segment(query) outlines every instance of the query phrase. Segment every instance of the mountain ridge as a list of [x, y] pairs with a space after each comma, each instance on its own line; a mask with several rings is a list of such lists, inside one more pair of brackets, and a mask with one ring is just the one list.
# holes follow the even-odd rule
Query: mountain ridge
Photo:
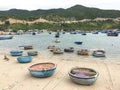
[[40, 9], [29, 11], [30, 10], [16, 9], [12, 9], [5, 11], [0, 11], [0, 20], [5, 20], [9, 18], [13, 18], [18, 19], [31, 21], [41, 18], [47, 19], [48, 20], [57, 21], [72, 20], [70, 19], [75, 20], [89, 19], [102, 18], [116, 18], [120, 17], [120, 10], [105, 10], [97, 8], [92, 7], [88, 7], [80, 5], [77, 5], [73, 6], [69, 8], [65, 9], [61, 8], [57, 9], [52, 9], [44, 10]]

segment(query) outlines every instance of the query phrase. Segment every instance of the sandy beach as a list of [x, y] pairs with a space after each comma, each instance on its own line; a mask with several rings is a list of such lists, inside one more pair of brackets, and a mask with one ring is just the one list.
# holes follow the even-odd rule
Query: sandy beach
[[[24, 63], [22, 64], [17, 62], [17, 57], [14, 57], [8, 54], [7, 56], [9, 59], [8, 61], [4, 60], [4, 54], [1, 54], [0, 57], [0, 90], [120, 90], [120, 69], [120, 62], [115, 63], [113, 62], [109, 62], [99, 61], [99, 59], [97, 58], [85, 58], [81, 60], [77, 60], [77, 61], [70, 59], [59, 59], [57, 56], [49, 58], [49, 60], [47, 57], [37, 56], [33, 57], [33, 58], [32, 62], [28, 63]], [[76, 66], [83, 67], [92, 68], [99, 72], [99, 75], [97, 80], [93, 85], [89, 86], [85, 86], [76, 84], [71, 81], [68, 74], [69, 70], [73, 67], [75, 67]], [[32, 77], [29, 73], [28, 68], [32, 65], [37, 63], [41, 63], [42, 62], [52, 62], [56, 64], [57, 64], [57, 68], [55, 72], [51, 77], [45, 78], [38, 78]]]

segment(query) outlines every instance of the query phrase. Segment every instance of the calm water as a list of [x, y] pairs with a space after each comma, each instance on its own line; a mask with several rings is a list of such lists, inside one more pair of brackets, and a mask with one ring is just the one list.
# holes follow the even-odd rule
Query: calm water
[[[58, 55], [58, 57], [63, 58], [73, 58], [77, 59], [79, 58], [83, 58], [82, 56], [78, 56], [76, 53], [77, 50], [82, 49], [86, 49], [90, 50], [90, 54], [91, 53], [93, 49], [104, 49], [106, 52], [106, 58], [117, 58], [118, 61], [120, 57], [120, 35], [117, 37], [111, 37], [101, 33], [97, 34], [93, 34], [89, 33], [87, 35], [75, 34], [71, 34], [67, 33], [65, 34], [61, 34], [60, 38], [59, 38], [61, 42], [60, 43], [56, 43], [54, 42], [55, 38], [54, 39], [55, 33], [51, 34], [45, 33], [40, 33], [42, 34], [32, 35], [28, 34], [20, 35], [16, 35], [10, 40], [1, 40], [0, 43], [0, 53], [9, 53], [11, 49], [12, 50], [20, 50], [19, 46], [26, 45], [32, 45], [34, 49], [32, 50], [37, 50], [39, 53], [39, 55], [45, 56], [49, 58], [50, 57], [54, 55], [46, 49], [50, 45], [54, 45], [61, 48], [62, 49], [69, 47], [73, 47], [75, 48], [75, 52], [73, 53], [65, 53], [62, 55]], [[77, 45], [73, 43], [76, 41], [81, 41], [84, 43], [81, 45]], [[90, 55], [91, 56], [86, 56], [89, 57], [95, 58]], [[27, 52], [26, 50], [25, 52]]]

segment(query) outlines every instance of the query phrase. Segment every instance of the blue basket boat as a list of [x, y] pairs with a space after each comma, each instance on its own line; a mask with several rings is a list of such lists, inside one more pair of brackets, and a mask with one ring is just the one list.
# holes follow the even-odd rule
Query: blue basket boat
[[23, 53], [23, 51], [16, 50], [12, 50], [11, 52], [10, 50], [10, 54], [13, 56], [21, 56]]
[[42, 78], [48, 77], [52, 75], [53, 75], [54, 71], [55, 73], [56, 68], [56, 64], [48, 62], [44, 63], [41, 63], [35, 64], [29, 67], [30, 74], [35, 77]]
[[32, 61], [32, 56], [19, 56], [17, 59], [18, 62], [21, 63], [27, 63]]
[[94, 51], [93, 51], [92, 55], [96, 57], [105, 57], [105, 51], [103, 50], [96, 50]]
[[91, 85], [97, 80], [99, 73], [93, 69], [89, 68], [77, 67], [73, 68], [69, 71], [68, 75], [69, 74], [71, 80], [76, 83], [78, 84], [85, 85]]

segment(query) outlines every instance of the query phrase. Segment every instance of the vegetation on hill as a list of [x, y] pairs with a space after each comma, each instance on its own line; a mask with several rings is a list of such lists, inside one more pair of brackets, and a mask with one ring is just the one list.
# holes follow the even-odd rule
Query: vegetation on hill
[[[31, 11], [25, 10], [13, 9], [6, 11], [0, 11], [0, 21], [4, 21], [4, 22], [5, 23], [0, 25], [0, 30], [9, 29], [11, 29], [15, 31], [22, 29], [22, 30], [35, 29], [39, 29], [56, 30], [60, 29], [59, 30], [63, 29], [64, 30], [73, 30], [77, 29], [82, 30], [93, 30], [100, 29], [98, 30], [107, 29], [111, 29], [120, 28], [120, 21], [116, 22], [112, 20], [98, 21], [93, 21], [93, 19], [98, 18], [116, 18], [120, 17], [120, 11], [116, 10], [103, 10], [96, 8], [91, 8], [79, 5], [77, 5], [67, 9], [57, 9], [43, 10], [39, 10], [41, 9]], [[45, 20], [56, 22], [56, 23], [39, 22], [31, 23], [33, 24], [23, 23], [10, 23], [5, 21], [8, 19], [8, 18], [21, 19], [19, 20], [33, 21], [37, 19], [42, 18], [47, 19]], [[91, 21], [87, 22], [65, 23], [65, 21], [78, 21], [83, 19], [91, 19]]]

